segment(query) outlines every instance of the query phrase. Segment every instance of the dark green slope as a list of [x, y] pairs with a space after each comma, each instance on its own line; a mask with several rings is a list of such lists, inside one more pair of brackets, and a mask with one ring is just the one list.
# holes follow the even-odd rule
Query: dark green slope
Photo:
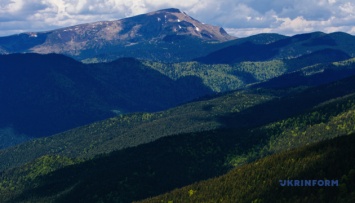
[[260, 126], [296, 115], [300, 114], [320, 104], [329, 100], [345, 96], [355, 92], [355, 86], [353, 77], [331, 84], [304, 90], [301, 89], [294, 92], [265, 90], [259, 89], [255, 90], [239, 91], [211, 99], [204, 100], [191, 103], [166, 111], [155, 113], [151, 113], [134, 114], [116, 117], [72, 130], [53, 136], [47, 138], [39, 139], [16, 146], [12, 148], [0, 151], [0, 164], [1, 170], [18, 166], [41, 156], [48, 154], [57, 154], [72, 157], [76, 157], [89, 158], [99, 154], [121, 149], [153, 141], [161, 137], [182, 133], [201, 131], [222, 128], [247, 128]]
[[240, 44], [235, 44], [211, 53], [204, 57], [195, 59], [200, 62], [210, 64], [231, 64], [243, 61], [263, 61], [277, 59], [283, 59], [294, 58], [317, 51], [328, 49], [335, 49], [343, 52], [352, 57], [354, 56], [355, 52], [354, 46], [355, 44], [355, 36], [340, 32], [327, 34], [320, 32], [316, 32], [312, 33], [301, 34], [285, 38], [266, 44], [258, 44], [251, 41], [247, 41]]
[[[47, 202], [53, 200], [60, 202], [80, 201], [89, 202], [107, 201], [128, 202], [145, 198], [163, 193], [175, 188], [201, 180], [217, 176], [227, 171], [233, 165], [238, 166], [267, 155], [298, 147], [345, 134], [354, 132], [355, 113], [354, 77], [331, 84], [313, 88], [266, 102], [269, 98], [259, 101], [262, 90], [257, 90], [259, 94], [252, 97], [234, 93], [208, 100], [197, 102], [156, 114], [145, 114], [128, 117], [122, 117], [120, 123], [116, 118], [77, 129], [62, 135], [52, 137], [55, 142], [49, 142], [50, 138], [30, 143], [2, 151], [1, 156], [2, 165], [18, 163], [20, 167], [2, 172], [1, 186], [3, 185], [1, 192], [4, 201], [13, 198], [14, 201], [26, 200]], [[173, 124], [179, 113], [187, 120], [179, 128], [189, 128], [193, 124], [204, 124], [211, 125], [214, 119], [225, 127], [218, 129], [192, 133], [185, 133], [176, 135], [178, 126], [173, 126], [169, 135], [176, 134], [151, 142], [159, 137], [151, 133], [163, 126], [159, 121], [159, 117], [164, 119], [164, 112], [168, 114], [165, 125]], [[93, 155], [98, 153], [97, 149], [106, 149], [126, 141], [126, 146], [138, 146], [102, 155], [88, 161], [74, 158], [87, 153]], [[115, 135], [121, 129], [114, 126], [125, 124], [121, 121], [126, 121], [127, 128], [132, 134], [127, 133], [128, 137], [136, 136], [137, 142]], [[81, 149], [78, 140], [82, 141], [85, 135], [96, 141], [89, 147]], [[244, 103], [235, 106], [235, 112], [228, 114], [221, 111], [237, 104], [236, 99], [244, 99]], [[215, 117], [205, 118], [207, 121], [201, 123], [203, 117], [190, 117], [199, 115], [204, 117], [204, 111], [208, 114], [221, 113]], [[142, 145], [144, 139], [151, 136], [156, 136], [150, 143]], [[45, 156], [27, 165], [22, 165], [37, 157]], [[161, 124], [150, 129], [148, 125], [156, 122]], [[141, 133], [134, 131], [140, 125], [144, 126]], [[60, 140], [70, 140], [69, 144], [63, 146]], [[90, 139], [86, 139], [86, 143], [80, 143], [86, 146], [90, 146]], [[60, 156], [46, 156], [51, 154], [60, 154]], [[78, 147], [74, 148], [70, 143], [75, 143]], [[195, 110], [199, 114], [190, 113]], [[298, 108], [292, 108], [296, 103]], [[263, 91], [266, 95], [271, 93]], [[57, 147], [53, 144], [58, 142]], [[273, 111], [274, 115], [270, 116]]]
[[262, 34], [258, 34], [243, 38], [240, 38], [227, 42], [231, 45], [241, 44], [248, 41], [249, 42], [256, 44], [268, 44], [276, 42], [276, 41], [288, 38], [289, 37], [280, 34], [274, 33], [260, 33]]
[[[149, 144], [141, 145], [137, 147], [123, 150], [79, 164], [73, 165], [43, 176], [34, 176], [34, 178], [25, 179], [38, 170], [42, 170], [41, 167], [31, 167], [44, 158], [42, 158], [28, 165], [34, 170], [27, 171], [22, 168], [4, 172], [0, 183], [5, 186], [0, 191], [3, 203], [8, 194], [15, 200], [13, 202], [24, 200], [38, 202], [43, 201], [54, 200], [57, 202], [129, 202], [160, 194], [196, 181], [225, 173], [228, 168], [223, 165], [225, 154], [234, 147], [233, 138], [230, 133], [221, 131], [201, 133], [191, 134], [187, 134], [165, 138]], [[8, 189], [7, 182], [11, 182], [15, 190], [11, 193]], [[61, 194], [58, 198], [54, 196]]]
[[38, 33], [36, 38], [29, 36], [31, 35], [27, 34], [22, 33], [24, 34], [12, 35], [13, 36], [0, 37], [0, 54], [5, 54], [12, 53], [17, 52], [15, 53], [20, 53], [24, 52], [33, 47], [40, 44], [44, 43], [47, 37], [47, 34], [43, 33]]
[[[149, 61], [143, 61], [144, 64], [175, 80], [187, 76], [195, 76], [201, 79], [204, 84], [216, 92], [223, 92], [243, 88], [251, 84], [261, 82], [296, 71], [309, 66], [317, 65], [325, 69], [329, 66], [328, 63], [349, 60], [350, 56], [342, 51], [334, 49], [323, 49], [309, 54], [305, 54], [295, 58], [279, 60], [259, 61], [245, 61], [232, 64], [206, 64], [194, 61], [195, 62], [167, 63], [167, 64]], [[350, 70], [350, 64], [347, 65], [339, 63], [339, 73], [349, 76], [354, 74], [350, 72], [346, 72], [342, 66], [347, 66]], [[331, 74], [327, 81], [323, 82], [325, 83], [343, 78], [337, 76], [340, 74], [331, 77]], [[293, 80], [285, 82], [298, 82], [299, 85], [302, 85], [302, 81]]]
[[[246, 165], [236, 168], [224, 175], [220, 177], [197, 183], [191, 185], [154, 198], [148, 199], [140, 202], [214, 202], [316, 202], [355, 202], [355, 160], [353, 155], [355, 152], [355, 135], [352, 134], [321, 142], [313, 145], [282, 153], [273, 155]], [[279, 180], [338, 180], [338, 187], [284, 187], [280, 186]]]
[[[168, 108], [213, 92], [223, 92], [242, 88], [251, 83], [264, 81], [301, 68], [319, 63], [338, 61], [343, 60], [349, 57], [348, 53], [335, 49], [324, 49], [292, 59], [257, 62], [243, 62], [231, 65], [221, 64], [203, 64], [195, 62], [188, 62], [173, 64], [168, 64], [144, 61], [140, 62], [133, 59], [122, 59], [109, 63], [105, 63], [85, 65], [58, 55], [39, 56], [35, 55], [13, 55], [1, 56], [1, 67], [4, 73], [1, 77], [0, 84], [2, 99], [0, 108], [4, 115], [0, 117], [0, 131], [11, 131], [11, 135], [4, 133], [0, 139], [4, 141], [3, 148], [26, 140], [26, 136], [46, 136], [88, 123], [110, 117], [116, 113], [142, 111], [155, 111]], [[328, 69], [328, 64], [316, 66], [318, 70], [327, 70], [322, 74], [314, 74], [310, 76], [303, 71], [289, 74], [266, 83], [274, 87], [278, 86], [315, 85], [330, 82], [353, 74], [352, 65], [345, 62], [336, 64], [338, 72], [334, 73], [334, 68]], [[236, 40], [236, 42], [226, 42], [223, 46], [229, 43], [254, 43], [260, 46], [276, 43], [275, 41], [286, 40], [285, 36], [261, 34], [254, 36]], [[298, 36], [293, 40], [284, 44], [290, 44], [307, 39], [321, 36], [326, 37], [318, 33], [304, 37]], [[335, 39], [342, 38], [347, 39], [352, 37], [342, 33], [333, 33], [329, 35]], [[154, 69], [170, 78], [164, 77], [157, 72], [149, 69]], [[276, 86], [271, 84], [277, 82]]]
[[184, 77], [177, 80], [173, 80], [146, 66], [136, 59], [130, 58], [122, 58], [115, 61], [107, 63], [91, 64], [87, 65], [89, 74], [95, 78], [104, 89], [100, 89], [100, 92], [104, 94], [109, 103], [123, 103], [123, 106], [126, 106], [126, 111], [131, 112], [143, 111], [148, 112], [163, 110], [205, 95], [214, 93], [209, 89], [211, 88], [205, 86], [200, 79], [194, 76]]
[[[273, 153], [303, 146], [323, 140], [349, 133], [354, 132], [353, 124], [355, 120], [355, 96], [352, 94], [347, 96], [323, 103], [299, 115], [256, 127], [228, 129], [223, 129], [183, 134], [162, 138], [154, 142], [100, 156], [88, 161], [70, 159], [65, 157], [53, 156], [45, 156], [21, 167], [5, 171], [2, 174], [0, 193], [3, 201], [16, 202], [22, 201], [45, 202], [51, 201], [60, 202], [129, 202], [157, 195], [182, 186], [220, 175], [228, 171], [234, 165], [240, 166], [242, 164]], [[268, 178], [268, 184], [273, 181]], [[251, 171], [250, 166], [246, 171]], [[216, 194], [212, 190], [210, 194]]]
[[144, 60], [148, 60], [169, 63], [174, 63], [194, 60], [195, 58], [207, 55], [221, 49], [234, 45], [246, 42], [250, 42], [258, 44], [265, 44], [277, 41], [278, 40], [286, 38], [285, 36], [277, 34], [260, 34], [244, 38], [240, 38], [224, 42], [214, 43], [216, 42], [207, 42], [197, 38], [188, 36], [171, 34], [159, 40], [157, 40], [153, 43], [149, 42], [143, 42], [135, 44], [133, 46], [117, 47], [105, 47], [98, 50], [97, 53], [90, 51], [83, 51], [82, 54], [78, 60], [82, 60], [87, 63], [103, 61], [111, 61], [120, 57], [132, 57]]
[[[264, 82], [258, 84], [252, 85], [253, 87], [272, 88], [287, 88], [301, 86], [314, 86], [328, 83], [348, 77], [355, 74], [355, 61], [353, 57], [352, 59], [336, 62], [330, 63], [318, 64], [311, 66], [305, 67], [299, 70], [284, 74], [280, 76], [276, 77]], [[298, 63], [300, 61], [293, 61]]]
[[263, 61], [272, 60], [277, 54], [277, 50], [272, 48], [268, 45], [262, 44], [255, 44], [248, 41], [241, 44], [236, 45], [227, 47], [223, 49], [211, 53], [205, 57], [198, 58], [195, 60], [202, 63], [213, 64], [231, 64], [240, 62], [245, 61]]
[[113, 115], [107, 108], [109, 105], [95, 91], [97, 84], [93, 78], [89, 75], [82, 64], [70, 58], [58, 55], [52, 55], [42, 56], [33, 54], [17, 55], [6, 55], [0, 56], [0, 68], [2, 73], [0, 77], [1, 116], [0, 121], [2, 127], [10, 126], [21, 133], [31, 136], [45, 136], [88, 123], [106, 118]]
[[213, 43], [207, 42], [197, 38], [189, 36], [177, 35], [171, 35], [155, 41], [153, 43], [149, 42], [142, 42], [138, 43], [132, 42], [133, 46], [107, 46], [99, 49], [95, 51], [90, 50], [86, 51], [82, 51], [81, 56], [77, 57], [73, 56], [76, 60], [84, 61], [82, 62], [86, 63], [109, 62], [117, 59], [123, 57], [131, 57], [143, 60], [149, 60], [163, 62], [163, 63], [176, 62], [189, 61], [194, 59], [194, 58], [202, 56], [219, 49], [228, 46], [224, 43]]
[[292, 72], [300, 69], [305, 67], [317, 64], [326, 64], [332, 62], [343, 61], [347, 60], [351, 58], [348, 54], [343, 51], [335, 49], [329, 48], [325, 48], [327, 49], [323, 49], [315, 51], [309, 54], [305, 54], [301, 56], [295, 58], [284, 60], [288, 68], [287, 72]]
[[248, 92], [238, 91], [224, 96], [202, 101], [190, 103], [164, 111], [155, 113], [140, 113], [124, 115], [112, 118], [81, 127], [56, 135], [31, 141], [0, 151], [0, 168], [1, 170], [18, 166], [41, 156], [48, 154], [56, 154], [73, 157], [91, 158], [98, 154], [105, 153], [153, 141], [161, 137], [182, 133], [204, 131], [223, 127], [224, 124], [219, 121], [218, 117], [231, 112], [238, 112], [276, 97], [267, 92]]
[[139, 61], [132, 59], [122, 59], [109, 63], [85, 65], [65, 56], [57, 55], [15, 54], [0, 56], [0, 68], [2, 73], [0, 77], [0, 110], [2, 114], [0, 118], [0, 127], [10, 127], [22, 134], [35, 137], [46, 136], [96, 121], [111, 117], [118, 113], [142, 111], [155, 111], [168, 108], [212, 92], [209, 88], [204, 86], [197, 77], [188, 77], [175, 81], [143, 65]]

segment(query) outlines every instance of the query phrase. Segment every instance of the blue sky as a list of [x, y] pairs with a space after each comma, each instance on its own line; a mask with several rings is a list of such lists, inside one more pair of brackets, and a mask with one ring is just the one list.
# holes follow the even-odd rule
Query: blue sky
[[286, 35], [291, 35], [308, 32], [319, 31], [328, 32], [342, 31], [355, 35], [355, 2], [350, 0], [217, 0], [172, 0], [168, 1], [158, 0], [47, 0], [0, 0], [0, 36], [4, 36], [23, 32], [40, 31], [45, 31], [54, 29], [88, 22], [92, 22], [108, 20], [114, 20], [171, 7], [178, 8], [198, 20], [205, 23], [220, 26], [226, 29], [229, 34], [239, 37], [243, 37], [260, 33], [278, 33]]

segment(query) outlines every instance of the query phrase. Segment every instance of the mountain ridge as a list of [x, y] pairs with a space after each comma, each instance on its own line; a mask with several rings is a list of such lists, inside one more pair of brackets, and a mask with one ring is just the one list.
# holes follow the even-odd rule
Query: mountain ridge
[[[306, 99], [311, 104], [302, 104], [301, 109], [294, 109], [284, 106], [277, 113], [286, 113], [290, 110], [299, 115], [292, 116], [280, 120], [264, 122], [262, 126], [249, 125], [250, 129], [221, 129], [198, 132], [186, 133], [161, 138], [155, 141], [112, 152], [99, 155], [89, 160], [85, 160], [53, 154], [48, 150], [43, 156], [23, 166], [4, 172], [0, 180], [0, 198], [9, 199], [15, 201], [40, 201], [46, 202], [55, 200], [62, 202], [95, 202], [99, 201], [110, 202], [129, 202], [150, 197], [167, 192], [177, 187], [223, 174], [229, 169], [230, 160], [237, 163], [247, 163], [255, 158], [263, 157], [276, 152], [287, 153], [282, 151], [307, 145], [354, 132], [353, 126], [355, 101], [354, 92], [354, 82], [353, 77], [333, 84], [306, 90], [307, 95], [289, 95], [286, 99], [290, 105]], [[262, 103], [264, 111], [256, 107], [254, 116], [258, 117], [266, 111], [274, 112], [284, 103], [276, 98], [273, 109], [269, 109], [270, 105]], [[202, 107], [204, 111], [211, 112], [217, 107], [207, 101]], [[339, 145], [336, 147], [346, 154], [347, 150]], [[344, 135], [341, 140], [351, 145], [347, 140]], [[63, 151], [71, 147], [60, 145]], [[18, 157], [14, 156], [11, 160], [17, 160], [25, 156]], [[291, 156], [284, 158], [295, 163]], [[248, 114], [248, 108], [239, 112]], [[274, 163], [278, 170], [282, 169], [279, 164]], [[323, 179], [324, 172], [316, 175]], [[244, 97], [241, 95], [235, 95], [234, 99]], [[270, 171], [269, 167], [258, 169]], [[335, 177], [342, 178], [343, 172]], [[319, 149], [312, 152], [323, 153]], [[350, 152], [347, 157], [353, 159]], [[326, 91], [330, 89], [342, 91]], [[149, 118], [149, 114], [141, 117]], [[90, 131], [99, 130], [94, 127]], [[244, 102], [250, 102], [249, 97]], [[223, 103], [217, 101], [218, 106]], [[301, 164], [299, 169], [305, 168]], [[332, 140], [325, 142], [331, 144]], [[111, 125], [118, 124], [107, 122]], [[95, 140], [101, 140], [100, 136]], [[341, 158], [337, 156], [333, 160]], [[232, 171], [238, 171], [239, 167]], [[232, 98], [231, 104], [235, 103]], [[15, 189], [11, 193], [11, 188]]]
[[[214, 98], [190, 103], [161, 112], [151, 113], [144, 113], [124, 115], [97, 122], [62, 133], [48, 137], [30, 141], [4, 150], [0, 150], [0, 170], [10, 167], [16, 166], [50, 152], [51, 155], [62, 155], [72, 157], [91, 158], [98, 154], [103, 154], [114, 150], [118, 150], [151, 142], [159, 138], [166, 137], [182, 133], [193, 133], [201, 131], [213, 131], [216, 129], [242, 129], [253, 128], [303, 113], [313, 107], [331, 99], [334, 99], [355, 93], [354, 76], [332, 83], [288, 93], [288, 91], [281, 93], [278, 91], [260, 89], [237, 91]], [[34, 152], [34, 157], [30, 156], [29, 150]], [[336, 107], [341, 108], [343, 104]], [[17, 157], [15, 162], [13, 157]]]
[[[0, 50], [5, 54], [23, 52], [28, 52], [44, 54], [55, 53], [68, 55], [78, 60], [94, 58], [100, 54], [113, 60], [122, 57], [145, 57], [149, 59], [153, 57], [150, 52], [157, 52], [163, 56], [156, 55], [160, 60], [164, 60], [164, 52], [157, 49], [164, 47], [166, 48], [165, 52], [172, 54], [176, 53], [182, 55], [183, 50], [174, 50], [170, 47], [172, 43], [177, 43], [194, 50], [207, 46], [212, 46], [207, 42], [223, 42], [236, 38], [229, 35], [223, 28], [215, 26], [204, 24], [194, 19], [178, 9], [173, 8], [156, 11], [118, 20], [110, 21], [103, 21], [76, 25], [64, 28], [60, 28], [52, 31], [23, 33], [0, 38]], [[142, 48], [149, 50], [143, 54], [133, 52], [143, 52]], [[180, 46], [174, 45], [175, 49]]]
[[[289, 37], [279, 36], [276, 40], [272, 40], [268, 43], [258, 43], [258, 41], [253, 41], [252, 39], [259, 36], [277, 36], [272, 34], [266, 35], [261, 34], [249, 37], [244, 39], [240, 38], [235, 40], [228, 46], [208, 54], [208, 55], [193, 59], [199, 62], [209, 64], [231, 64], [246, 61], [261, 61], [296, 58], [310, 53], [327, 49], [340, 50], [351, 57], [355, 57], [355, 36], [342, 32], [336, 32], [327, 34], [322, 32], [313, 32], [311, 33], [305, 33], [296, 35]], [[249, 38], [252, 40], [245, 40]]]

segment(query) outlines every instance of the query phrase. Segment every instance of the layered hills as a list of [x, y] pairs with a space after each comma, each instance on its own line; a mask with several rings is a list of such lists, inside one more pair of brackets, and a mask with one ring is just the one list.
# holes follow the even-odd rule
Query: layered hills
[[[294, 86], [301, 85], [309, 86], [334, 81], [354, 74], [353, 63], [348, 54], [335, 49], [326, 49], [290, 59], [252, 62], [248, 61], [231, 64], [207, 64], [195, 62], [165, 63], [125, 58], [106, 63], [83, 64], [63, 55], [13, 54], [0, 56], [0, 63], [2, 72], [0, 84], [2, 98], [1, 103], [2, 116], [0, 120], [1, 136], [3, 141], [2, 148], [27, 140], [28, 137], [38, 137], [47, 136], [96, 121], [108, 118], [118, 114], [134, 112], [149, 112], [163, 110], [203, 96], [230, 91], [242, 88], [255, 83], [259, 86], [268, 87], [281, 79], [281, 86], [290, 87], [285, 83], [295, 83]], [[318, 77], [318, 80], [309, 80], [310, 77]], [[333, 61], [350, 60], [339, 63]], [[269, 83], [260, 83], [270, 79]], [[290, 80], [286, 78], [298, 78]]]
[[[141, 111], [149, 112], [166, 109], [199, 97], [214, 93], [229, 91], [242, 88], [250, 84], [257, 83], [272, 79], [268, 82], [256, 85], [267, 87], [278, 82], [280, 86], [315, 85], [332, 81], [346, 77], [354, 73], [352, 60], [336, 63], [322, 63], [342, 60], [350, 57], [336, 50], [324, 50], [292, 59], [276, 60], [261, 62], [244, 62], [233, 64], [204, 64], [196, 62], [186, 62], [169, 64], [149, 61], [141, 61], [127, 58], [108, 63], [84, 64], [60, 55], [48, 55], [22, 54], [1, 56], [1, 68], [3, 72], [1, 85], [3, 98], [2, 103], [3, 114], [1, 121], [2, 134], [6, 136], [3, 147], [9, 146], [26, 140], [26, 136], [37, 137], [46, 136], [110, 117], [116, 114]], [[318, 80], [310, 80], [311, 77], [318, 77]], [[308, 65], [308, 68], [300, 69]]]
[[[277, 91], [259, 89], [232, 93], [210, 99], [195, 102], [160, 113], [133, 115], [111, 119], [90, 125], [48, 138], [36, 140], [2, 151], [0, 155], [2, 166], [1, 193], [2, 201], [17, 202], [25, 201], [46, 202], [50, 201], [67, 202], [129, 202], [146, 198], [164, 193], [179, 187], [224, 174], [234, 167], [240, 167], [233, 171], [250, 170], [250, 178], [244, 181], [253, 181], [255, 175], [262, 175], [258, 171], [264, 169], [256, 166], [266, 161], [268, 169], [279, 166], [271, 160], [278, 159], [273, 156], [250, 165], [245, 164], [269, 155], [304, 146], [339, 136], [353, 133], [355, 99], [354, 78], [352, 77], [331, 84], [305, 89]], [[339, 170], [335, 173], [318, 173], [318, 169], [310, 170], [307, 177], [300, 175], [305, 168], [300, 167], [300, 173], [293, 173], [295, 178], [335, 178], [343, 181], [343, 175], [351, 176], [351, 166], [345, 165], [351, 161], [337, 162]], [[321, 168], [316, 159], [306, 159], [307, 155], [302, 155], [304, 150], [318, 157], [317, 153], [323, 153], [317, 147], [300, 150], [275, 156], [287, 161], [298, 160], [293, 164], [302, 163], [314, 164]], [[287, 178], [278, 173], [281, 176], [265, 176], [274, 188], [279, 178]], [[173, 192], [173, 196], [159, 197], [159, 200], [178, 201], [181, 197]], [[204, 186], [190, 186], [187, 190], [193, 189], [198, 199], [198, 191], [203, 192]], [[265, 183], [253, 185], [253, 191], [264, 191]], [[345, 145], [334, 145], [340, 154], [347, 153]], [[339, 191], [334, 191], [335, 198], [341, 198]], [[255, 194], [252, 198], [261, 199], [266, 197]], [[336, 162], [339, 157], [335, 154], [332, 160]], [[328, 142], [319, 146], [327, 146], [334, 142]], [[349, 195], [347, 188], [341, 194]], [[302, 198], [297, 192], [293, 198]], [[228, 198], [225, 196], [215, 195], [216, 198]], [[346, 140], [334, 143], [352, 142]], [[272, 198], [278, 198], [277, 192]], [[161, 137], [162, 132], [168, 133]], [[345, 187], [351, 189], [351, 184]], [[284, 167], [283, 172], [288, 174]]]
[[[0, 38], [0, 71], [0, 142], [0, 202], [130, 202], [134, 201], [157, 202], [311, 202], [319, 201], [354, 202], [354, 161], [353, 154], [355, 111], [355, 37], [345, 33], [308, 33], [288, 37], [277, 34], [262, 34], [237, 39], [228, 35], [222, 28], [202, 23], [177, 9], [165, 9], [116, 21], [90, 23], [41, 33], [26, 33]], [[337, 179], [340, 185], [330, 188], [298, 188], [280, 187], [279, 179]]]
[[0, 106], [2, 114], [0, 118], [0, 126], [4, 128], [10, 127], [19, 133], [36, 137], [47, 136], [67, 130], [71, 128], [107, 118], [115, 115], [129, 112], [144, 111], [148, 112], [162, 110], [213, 92], [198, 79], [194, 76], [173, 80], [146, 66], [134, 59], [124, 58], [108, 63], [86, 65], [64, 56], [53, 54], [48, 55], [28, 54], [0, 55], [0, 68], [2, 73], [0, 77], [0, 93], [1, 97]]
[[[197, 61], [209, 64], [231, 64], [243, 61], [264, 61], [278, 59], [289, 59], [297, 57], [326, 49], [331, 49], [340, 51], [342, 55], [346, 54], [351, 57], [355, 57], [355, 51], [354, 47], [355, 43], [355, 37], [349, 34], [341, 32], [337, 32], [328, 34], [320, 32], [301, 34], [289, 37], [279, 38], [276, 40], [270, 40], [265, 43], [265, 39], [261, 42], [242, 39], [233, 40], [234, 45], [230, 42], [229, 46], [208, 54], [207, 56], [198, 58], [196, 59]], [[270, 34], [257, 35], [258, 38], [270, 38]], [[251, 39], [256, 38], [253, 35]], [[274, 38], [279, 37], [277, 34]]]

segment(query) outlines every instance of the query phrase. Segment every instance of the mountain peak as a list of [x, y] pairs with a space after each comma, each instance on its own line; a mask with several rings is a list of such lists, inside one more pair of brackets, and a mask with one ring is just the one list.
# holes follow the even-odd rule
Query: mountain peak
[[[94, 57], [100, 54], [107, 54], [108, 50], [115, 50], [116, 53], [122, 53], [129, 48], [133, 50], [151, 49], [155, 49], [163, 44], [173, 44], [184, 43], [193, 41], [196, 43], [212, 41], [217, 42], [222, 42], [234, 39], [234, 37], [230, 36], [223, 28], [202, 23], [176, 8], [169, 8], [113, 21], [104, 21], [77, 25], [46, 32], [38, 33], [34, 32], [28, 33], [21, 37], [8, 37], [0, 38], [0, 53], [6, 53], [29, 52], [44, 54], [51, 53], [56, 53], [68, 55], [80, 60], [87, 58]], [[22, 49], [17, 51], [20, 44]], [[183, 42], [180, 39], [188, 39]], [[141, 48], [136, 49], [139, 45]], [[121, 55], [115, 57], [122, 57]]]
[[[126, 24], [130, 24], [131, 26], [135, 26], [137, 33], [142, 36], [148, 36], [157, 39], [164, 39], [164, 37], [174, 35], [178, 35], [191, 36], [199, 38], [205, 41], [217, 41], [221, 42], [230, 40], [235, 38], [226, 33], [223, 28], [211, 25], [205, 24], [191, 17], [184, 12], [176, 8], [169, 8], [165, 9], [156, 11], [145, 14], [124, 19], [123, 20]], [[134, 27], [129, 27], [132, 29]]]
[[166, 8], [168, 9], [164, 9], [156, 11], [154, 12], [161, 12], [176, 13], [182, 13], [180, 9], [174, 8]]

